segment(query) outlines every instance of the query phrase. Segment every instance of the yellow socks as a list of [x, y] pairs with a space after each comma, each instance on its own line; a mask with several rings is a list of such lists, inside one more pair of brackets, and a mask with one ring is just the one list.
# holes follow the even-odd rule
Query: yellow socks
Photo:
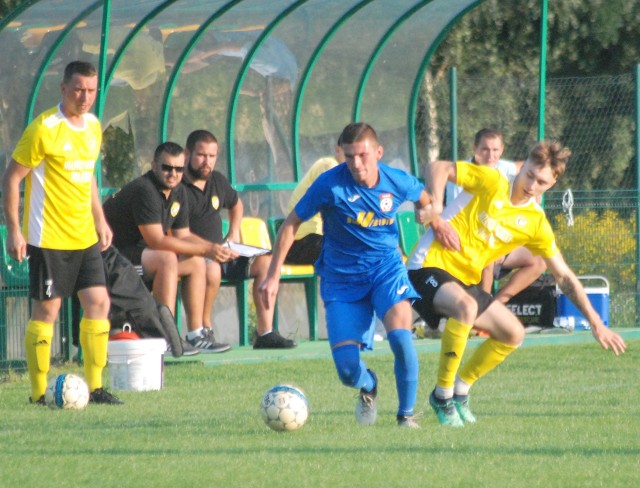
[[471, 385], [504, 361], [506, 357], [517, 349], [517, 346], [510, 345], [490, 338], [478, 347], [473, 355], [465, 364], [459, 373], [459, 378], [466, 383]]
[[47, 376], [50, 366], [51, 345], [53, 334], [53, 324], [38, 321], [30, 320], [27, 325], [24, 341], [28, 369], [31, 385], [31, 397], [33, 402], [38, 401], [45, 393], [47, 385]]
[[442, 337], [439, 367], [438, 371], [437, 386], [444, 389], [453, 389], [455, 377], [465, 350], [468, 338], [472, 325], [465, 324], [453, 318], [448, 318]]
[[102, 372], [107, 363], [107, 350], [110, 326], [109, 319], [94, 319], [82, 318], [80, 324], [80, 344], [83, 350], [84, 358], [84, 367], [85, 379], [89, 387], [90, 392], [102, 387]]

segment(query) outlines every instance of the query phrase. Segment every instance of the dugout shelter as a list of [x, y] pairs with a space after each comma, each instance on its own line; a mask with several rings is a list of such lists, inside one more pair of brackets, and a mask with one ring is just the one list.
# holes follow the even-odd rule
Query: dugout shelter
[[0, 24], [2, 72], [0, 76], [0, 151], [6, 160], [28, 121], [58, 100], [62, 68], [74, 58], [93, 61], [99, 69], [99, 94], [95, 109], [105, 131], [104, 157], [97, 175], [100, 188], [118, 187], [147, 170], [156, 144], [167, 139], [182, 143], [194, 128], [207, 128], [218, 136], [222, 153], [218, 167], [241, 193], [249, 192], [249, 212], [265, 217], [276, 214], [299, 178], [316, 159], [329, 153], [342, 127], [353, 120], [367, 120], [381, 133], [387, 162], [416, 174], [421, 160], [426, 160], [416, 141], [416, 120], [420, 112], [424, 75], [434, 51], [453, 25], [483, 0], [212, 0], [40, 0], [24, 2]]
[[[204, 127], [218, 136], [220, 152], [216, 169], [225, 174], [242, 196], [246, 214], [266, 220], [283, 215], [291, 191], [314, 161], [331, 153], [338, 135], [347, 122], [365, 120], [377, 129], [385, 148], [385, 161], [419, 176], [421, 164], [430, 159], [427, 146], [420, 144], [419, 118], [430, 109], [424, 98], [425, 75], [433, 54], [452, 27], [485, 0], [26, 0], [0, 22], [0, 174], [4, 169], [24, 128], [37, 115], [59, 101], [62, 72], [68, 62], [78, 59], [94, 62], [99, 71], [99, 93], [94, 109], [104, 130], [103, 154], [95, 172], [103, 196], [148, 170], [157, 144], [170, 139], [183, 145], [190, 131]], [[1, 282], [2, 309], [15, 318], [26, 313], [13, 298], [26, 296], [26, 283]], [[5, 359], [10, 330], [16, 329], [15, 343], [20, 344], [20, 330], [0, 323], [0, 359]], [[544, 94], [544, 56], [541, 56], [541, 90]], [[544, 97], [540, 98], [539, 120], [543, 120]], [[542, 19], [546, 19], [546, 0], [542, 0]]]

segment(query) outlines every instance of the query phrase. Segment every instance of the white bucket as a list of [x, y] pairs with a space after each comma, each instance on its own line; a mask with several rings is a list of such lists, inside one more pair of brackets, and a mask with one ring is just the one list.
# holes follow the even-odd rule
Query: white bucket
[[139, 340], [114, 340], [108, 342], [108, 361], [110, 373], [110, 386], [112, 390], [131, 390], [136, 391], [161, 390], [163, 383], [163, 354], [166, 350], [167, 346], [164, 339], [141, 339]]

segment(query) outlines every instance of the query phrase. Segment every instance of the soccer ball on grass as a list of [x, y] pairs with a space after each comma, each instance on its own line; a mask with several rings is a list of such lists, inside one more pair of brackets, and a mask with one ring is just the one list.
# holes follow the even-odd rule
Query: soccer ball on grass
[[74, 374], [60, 374], [49, 381], [45, 394], [45, 401], [48, 406], [53, 409], [83, 409], [89, 403], [89, 390], [87, 385], [83, 379], [79, 376]]
[[261, 401], [261, 411], [262, 417], [266, 424], [272, 429], [276, 431], [292, 431], [301, 428], [305, 423], [308, 417], [309, 409], [307, 399], [303, 392], [299, 388], [286, 384], [281, 384], [273, 387], [266, 392]]

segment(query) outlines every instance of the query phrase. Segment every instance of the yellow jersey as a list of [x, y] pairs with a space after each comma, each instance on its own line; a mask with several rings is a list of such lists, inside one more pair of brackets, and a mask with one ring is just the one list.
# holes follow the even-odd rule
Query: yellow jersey
[[513, 180], [509, 180], [496, 169], [459, 161], [456, 165], [458, 184], [469, 194], [465, 197], [461, 196], [445, 208], [442, 217], [450, 222], [460, 237], [461, 251], [446, 250], [435, 238], [431, 228], [422, 236], [409, 260], [407, 265], [409, 269], [419, 269], [425, 267], [436, 267], [446, 271], [467, 285], [479, 284], [482, 270], [490, 263], [521, 246], [527, 247], [534, 254], [549, 258], [559, 253], [553, 232], [543, 210], [533, 198], [521, 205], [513, 205], [510, 200]]
[[[299, 182], [291, 196], [287, 208], [287, 214], [291, 212], [295, 206], [318, 176], [330, 169], [338, 165], [337, 159], [330, 157], [326, 157], [315, 161], [308, 171]], [[302, 222], [297, 231], [295, 236], [295, 240], [299, 240], [310, 234], [315, 234], [322, 235], [322, 219], [320, 213], [316, 213], [312, 218], [306, 221]]]
[[84, 114], [84, 128], [77, 128], [70, 125], [58, 106], [44, 112], [31, 122], [24, 132], [12, 156], [16, 162], [31, 169], [25, 181], [23, 233], [28, 244], [43, 248], [62, 250], [73, 250], [86, 249], [98, 241], [92, 212], [91, 193], [94, 168], [100, 152], [102, 133], [100, 123], [93, 114]]

